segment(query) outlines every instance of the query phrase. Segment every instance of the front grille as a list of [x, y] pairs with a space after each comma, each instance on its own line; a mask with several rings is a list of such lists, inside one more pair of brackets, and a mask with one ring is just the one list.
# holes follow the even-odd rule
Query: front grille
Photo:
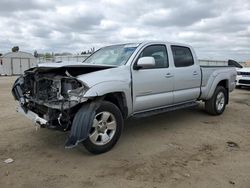
[[250, 72], [237, 72], [237, 75], [248, 76], [250, 76]]
[[239, 83], [244, 84], [250, 84], [250, 80], [239, 80]]

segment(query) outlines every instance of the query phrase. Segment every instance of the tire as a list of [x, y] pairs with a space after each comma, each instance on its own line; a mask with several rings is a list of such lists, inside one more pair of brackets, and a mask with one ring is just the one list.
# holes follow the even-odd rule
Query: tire
[[[211, 99], [207, 100], [205, 103], [205, 108], [208, 113], [212, 115], [221, 115], [224, 111], [226, 106], [227, 96], [228, 95], [226, 90], [225, 88], [221, 86], [217, 86]], [[222, 99], [219, 99], [220, 98]]]
[[83, 144], [88, 151], [94, 154], [100, 154], [108, 151], [112, 149], [117, 142], [121, 135], [123, 128], [123, 117], [121, 112], [117, 106], [112, 103], [107, 101], [103, 101], [100, 106], [96, 111], [95, 117], [90, 131], [89, 136], [84, 142], [83, 140]]

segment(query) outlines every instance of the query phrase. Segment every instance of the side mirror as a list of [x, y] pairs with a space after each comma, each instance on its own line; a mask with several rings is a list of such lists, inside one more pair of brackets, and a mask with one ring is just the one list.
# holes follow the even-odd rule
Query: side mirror
[[135, 68], [137, 70], [147, 68], [151, 68], [155, 66], [155, 59], [152, 57], [143, 57], [139, 58], [139, 59]]

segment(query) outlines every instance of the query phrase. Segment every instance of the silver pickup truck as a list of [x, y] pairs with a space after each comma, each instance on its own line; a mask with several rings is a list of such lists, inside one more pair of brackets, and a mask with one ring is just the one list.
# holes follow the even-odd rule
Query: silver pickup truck
[[69, 148], [73, 147], [82, 142], [88, 151], [96, 154], [105, 152], [111, 149], [117, 142], [122, 132], [124, 120], [130, 117], [143, 117], [174, 110], [190, 107], [197, 105], [197, 101], [201, 101], [205, 102], [205, 108], [208, 113], [214, 115], [218, 115], [222, 114], [229, 100], [229, 93], [235, 88], [236, 72], [235, 68], [231, 67], [201, 67], [198, 62], [195, 52], [191, 46], [182, 44], [163, 42], [146, 42], [137, 44], [133, 43], [108, 46], [100, 49], [90, 56], [82, 63], [70, 62], [66, 63], [62, 62], [42, 64], [37, 67], [29, 69], [20, 77], [15, 81], [12, 91], [14, 97], [19, 103], [17, 110], [42, 127], [70, 132], [64, 147]]

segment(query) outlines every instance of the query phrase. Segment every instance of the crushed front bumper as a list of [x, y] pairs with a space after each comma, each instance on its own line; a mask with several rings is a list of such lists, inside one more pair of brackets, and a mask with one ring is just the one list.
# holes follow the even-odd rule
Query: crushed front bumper
[[44, 126], [48, 125], [48, 121], [38, 116], [39, 115], [35, 113], [29, 110], [28, 110], [25, 112], [23, 108], [19, 105], [18, 104], [16, 111], [27, 117], [29, 119], [35, 124], [38, 124]]
[[61, 94], [60, 83], [59, 88], [56, 95], [59, 96], [58, 98], [46, 99], [43, 100], [38, 97], [33, 90], [35, 90], [35, 84], [28, 87], [23, 76], [20, 76], [15, 82], [12, 89], [12, 93], [16, 101], [18, 101], [17, 111], [24, 115], [29, 119], [33, 121], [33, 123], [39, 124], [43, 127], [56, 130], [66, 131], [70, 130], [73, 118], [76, 112], [80, 108], [80, 104], [87, 101], [88, 99], [83, 97], [84, 92], [82, 87], [69, 91], [67, 96], [62, 96]]

